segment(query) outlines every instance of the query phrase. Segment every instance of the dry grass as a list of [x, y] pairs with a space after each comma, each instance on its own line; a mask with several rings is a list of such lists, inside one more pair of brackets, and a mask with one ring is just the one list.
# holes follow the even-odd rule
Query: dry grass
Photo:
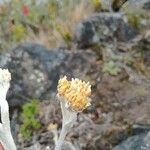
[[33, 42], [32, 41], [40, 43], [44, 45], [48, 48], [51, 48], [58, 47], [61, 45], [65, 46], [65, 47], [69, 46], [69, 42], [70, 44], [72, 40], [75, 27], [78, 23], [82, 21], [88, 17], [92, 14], [94, 10], [91, 4], [90, 0], [81, 0], [73, 9], [68, 12], [64, 12], [66, 13], [66, 15], [65, 19], [58, 16], [54, 21], [53, 23], [54, 25], [53, 27], [49, 27], [48, 31], [46, 30], [45, 32], [42, 28], [38, 31], [40, 32], [36, 35], [32, 32], [29, 34], [25, 41], [29, 42]]

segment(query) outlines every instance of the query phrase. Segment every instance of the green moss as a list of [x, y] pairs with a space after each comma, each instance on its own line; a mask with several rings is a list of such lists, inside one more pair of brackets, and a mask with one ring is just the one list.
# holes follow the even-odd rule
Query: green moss
[[128, 13], [130, 12], [126, 13], [128, 20], [129, 24], [131, 24], [134, 28], [139, 29], [140, 27], [140, 17], [133, 13]]
[[104, 63], [103, 67], [102, 72], [107, 74], [114, 75], [114, 76], [121, 72], [121, 70], [113, 61], [109, 61], [109, 62]]
[[95, 12], [96, 11], [100, 11], [102, 8], [101, 0], [92, 0], [92, 4], [93, 4]]
[[72, 41], [72, 33], [69, 29], [69, 28], [66, 27], [62, 24], [58, 24], [60, 25], [56, 25], [56, 30], [58, 31], [62, 38], [65, 42], [68, 47], [69, 47]]
[[133, 58], [130, 56], [128, 55], [124, 57], [124, 63], [127, 65], [132, 66], [134, 62]]
[[22, 108], [23, 110], [21, 115], [22, 123], [21, 128], [21, 132], [22, 136], [26, 139], [30, 139], [34, 131], [40, 128], [41, 126], [41, 124], [37, 118], [36, 118], [38, 114], [39, 110], [39, 105], [40, 107], [39, 103], [40, 104], [38, 100], [33, 99], [31, 102], [24, 104]]
[[62, 35], [65, 42], [68, 43], [72, 41], [72, 34], [69, 32], [64, 32], [63, 35]]
[[18, 25], [14, 25], [12, 29], [12, 38], [13, 40], [18, 42], [22, 40], [24, 38], [26, 34], [26, 28], [21, 25], [22, 24], [16, 24]]

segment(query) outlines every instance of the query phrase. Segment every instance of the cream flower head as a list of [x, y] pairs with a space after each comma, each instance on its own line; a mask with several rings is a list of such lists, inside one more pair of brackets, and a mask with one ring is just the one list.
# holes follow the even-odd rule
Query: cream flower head
[[11, 75], [9, 71], [7, 70], [9, 69], [1, 69], [0, 67], [0, 99], [6, 99], [6, 95], [10, 85]]
[[62, 97], [63, 99], [68, 105], [71, 109], [76, 111], [78, 112], [82, 111], [90, 105], [90, 100], [89, 96], [91, 95], [91, 86], [88, 81], [87, 83], [76, 78], [71, 80], [72, 81], [68, 81], [66, 76], [65, 76], [59, 80], [57, 89], [58, 91], [58, 95]]
[[9, 71], [7, 70], [9, 69], [1, 69], [0, 67], [0, 84], [5, 83], [9, 83], [11, 79], [11, 75]]

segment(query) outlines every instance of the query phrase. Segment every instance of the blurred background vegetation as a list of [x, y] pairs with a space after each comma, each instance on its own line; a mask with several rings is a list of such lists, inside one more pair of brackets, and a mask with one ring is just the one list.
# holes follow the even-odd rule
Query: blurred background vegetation
[[[102, 8], [101, 0], [43, 0], [45, 1], [35, 0], [1, 0], [0, 3], [0, 50], [5, 50], [18, 44], [24, 41], [27, 42], [36, 42], [44, 45], [49, 48], [59, 47], [63, 45], [70, 48], [73, 37], [74, 27], [75, 25], [91, 15], [95, 12], [101, 11], [106, 8]], [[140, 21], [138, 16], [134, 12], [134, 14], [126, 8], [124, 10], [130, 22], [134, 27], [139, 28]]]
[[100, 1], [96, 0], [51, 0], [39, 1], [33, 0], [29, 1], [23, 0], [13, 0], [11, 1], [4, 1], [0, 5], [0, 49], [3, 50], [13, 46], [23, 41], [30, 41], [38, 42], [45, 45], [45, 46], [53, 48], [53, 47], [57, 47], [63, 44], [70, 46], [70, 42], [72, 41], [73, 28], [75, 24], [76, 24], [91, 14], [95, 10], [99, 10], [101, 5], [100, 6]]

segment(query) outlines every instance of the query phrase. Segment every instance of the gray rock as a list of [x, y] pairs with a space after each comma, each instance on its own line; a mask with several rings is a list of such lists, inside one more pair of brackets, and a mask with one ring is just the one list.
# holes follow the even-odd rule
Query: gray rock
[[123, 142], [119, 145], [112, 149], [115, 150], [150, 150], [150, 132], [146, 133], [148, 134], [145, 133], [133, 136], [129, 138], [125, 141]]
[[143, 8], [147, 10], [150, 10], [150, 1], [145, 3], [144, 2]]
[[[142, 8], [145, 4], [146, 3], [150, 1], [148, 0], [127, 0], [126, 5], [125, 3], [126, 6], [131, 8], [134, 9], [135, 9], [135, 7], [139, 9], [140, 8]], [[102, 6], [103, 8], [107, 10], [111, 10], [110, 7], [111, 9], [112, 0], [101, 0]]]
[[51, 99], [55, 100], [56, 90], [58, 78], [62, 75], [66, 75], [70, 77], [78, 77], [83, 78], [86, 74], [91, 68], [96, 60], [95, 54], [91, 52], [75, 51], [77, 52], [70, 52], [67, 50], [55, 49], [57, 50], [48, 50], [42, 46], [37, 44], [22, 44], [6, 53], [0, 55], [0, 67], [4, 68], [8, 68], [12, 74], [12, 81], [10, 89], [7, 96], [8, 101], [11, 106], [20, 106], [25, 102], [33, 98], [42, 99], [42, 100], [47, 99], [47, 100]]
[[116, 40], [118, 41], [127, 42], [131, 40], [137, 35], [137, 31], [130, 26], [126, 21], [125, 17], [122, 15], [118, 13], [99, 13], [101, 14], [97, 14], [89, 18], [83, 22], [78, 24], [75, 30], [75, 42], [76, 42], [78, 47], [82, 47], [83, 48], [88, 46], [97, 44], [105, 42], [105, 43], [112, 42]]
[[144, 7], [142, 6], [146, 3], [150, 1], [148, 0], [128, 0], [127, 4], [128, 2], [128, 6], [129, 6], [133, 8], [138, 7], [139, 8]]

